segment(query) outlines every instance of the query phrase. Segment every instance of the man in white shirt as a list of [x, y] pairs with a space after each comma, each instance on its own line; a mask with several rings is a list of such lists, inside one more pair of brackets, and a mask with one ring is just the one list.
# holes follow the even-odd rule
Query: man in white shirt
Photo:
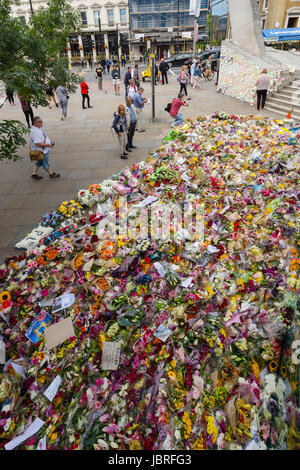
[[30, 136], [30, 144], [32, 150], [41, 150], [44, 155], [44, 159], [41, 161], [35, 161], [35, 164], [33, 170], [32, 178], [38, 180], [43, 178], [37, 174], [40, 167], [42, 167], [48, 173], [50, 178], [57, 178], [61, 174], [53, 172], [50, 168], [49, 161], [49, 157], [50, 149], [55, 146], [42, 130], [43, 122], [39, 116], [36, 116], [33, 120], [33, 125], [31, 129]]

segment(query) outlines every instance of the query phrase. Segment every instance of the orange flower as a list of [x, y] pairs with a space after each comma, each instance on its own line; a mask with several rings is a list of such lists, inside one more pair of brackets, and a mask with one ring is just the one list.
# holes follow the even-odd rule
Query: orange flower
[[82, 254], [80, 254], [75, 258], [74, 263], [75, 269], [78, 270], [79, 268], [83, 263], [83, 258]]
[[98, 279], [97, 283], [96, 283], [99, 288], [104, 292], [109, 288], [109, 283], [106, 279], [102, 278]]
[[45, 256], [50, 260], [54, 260], [57, 256], [58, 252], [55, 248], [51, 248], [53, 249], [50, 249], [45, 252]]
[[40, 256], [37, 258], [37, 262], [41, 265], [46, 265], [47, 263], [47, 262], [44, 256]]

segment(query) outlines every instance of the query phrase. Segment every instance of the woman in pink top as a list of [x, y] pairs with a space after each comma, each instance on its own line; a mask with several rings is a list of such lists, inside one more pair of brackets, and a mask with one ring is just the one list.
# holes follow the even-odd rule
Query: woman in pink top
[[257, 110], [260, 110], [260, 106], [264, 109], [266, 99], [267, 95], [267, 91], [270, 85], [270, 77], [267, 76], [267, 71], [268, 70], [264, 69], [259, 77], [255, 85], [256, 85], [257, 99]]

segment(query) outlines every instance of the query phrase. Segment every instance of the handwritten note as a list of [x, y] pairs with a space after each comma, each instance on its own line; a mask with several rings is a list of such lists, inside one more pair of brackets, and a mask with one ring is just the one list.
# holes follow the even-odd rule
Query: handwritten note
[[40, 419], [41, 418], [36, 418], [30, 426], [20, 435], [15, 438], [9, 442], [4, 446], [6, 450], [12, 450], [16, 447], [18, 446], [38, 432], [45, 423], [45, 422]]
[[49, 386], [44, 393], [44, 394], [48, 399], [51, 403], [55, 396], [62, 381], [61, 377], [58, 374]]
[[101, 366], [103, 370], [115, 370], [117, 369], [119, 364], [120, 354], [121, 343], [119, 342], [109, 342], [105, 341], [103, 346], [102, 357], [102, 362]]

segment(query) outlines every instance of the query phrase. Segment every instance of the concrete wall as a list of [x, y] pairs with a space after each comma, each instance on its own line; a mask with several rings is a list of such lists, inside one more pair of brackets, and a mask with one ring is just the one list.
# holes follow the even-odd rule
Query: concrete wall
[[265, 53], [265, 48], [261, 30], [256, 0], [229, 0], [229, 6], [231, 26], [232, 43], [237, 46], [256, 56], [263, 56]]

